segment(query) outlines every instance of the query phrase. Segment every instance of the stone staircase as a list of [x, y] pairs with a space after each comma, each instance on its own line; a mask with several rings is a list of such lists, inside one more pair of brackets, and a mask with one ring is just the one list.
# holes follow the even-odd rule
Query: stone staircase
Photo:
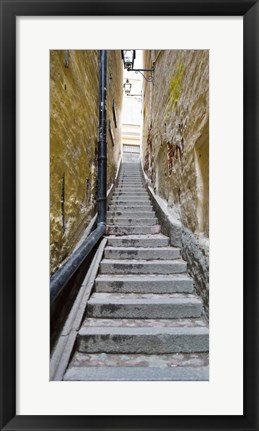
[[187, 263], [181, 259], [180, 249], [169, 246], [169, 238], [160, 233], [160, 227], [143, 183], [139, 163], [123, 163], [118, 183], [108, 209], [107, 243], [95, 283], [95, 287], [87, 306], [86, 317], [79, 331], [76, 350], [63, 380], [208, 380], [208, 361], [209, 335], [207, 321], [202, 317], [203, 309], [201, 300], [195, 293], [192, 280], [187, 272]]

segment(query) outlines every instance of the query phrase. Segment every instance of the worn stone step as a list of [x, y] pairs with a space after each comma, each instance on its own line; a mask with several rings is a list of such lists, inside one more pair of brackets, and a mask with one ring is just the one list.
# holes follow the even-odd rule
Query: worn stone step
[[121, 177], [119, 181], [121, 182], [132, 183], [139, 183], [143, 184], [143, 181], [141, 177], [137, 176], [135, 177]]
[[141, 294], [132, 293], [128, 294], [118, 293], [93, 293], [87, 305], [87, 316], [98, 318], [114, 318], [118, 319], [129, 318], [157, 319], [196, 318], [201, 316], [202, 308], [202, 303], [200, 299], [188, 294]]
[[140, 175], [132, 177], [127, 176], [123, 175], [125, 176], [120, 176], [118, 180], [118, 181], [122, 182], [120, 181], [130, 181], [128, 180], [135, 181], [136, 179], [141, 182], [143, 181], [143, 180], [142, 176], [138, 176]]
[[111, 201], [110, 202], [111, 205], [120, 205], [125, 206], [129, 205], [138, 206], [146, 206], [150, 204], [152, 206], [150, 201], [148, 197], [139, 198], [133, 197], [135, 198], [124, 197], [126, 198], [120, 197], [112, 197]]
[[107, 219], [115, 219], [117, 218], [121, 220], [122, 219], [138, 219], [136, 220], [143, 219], [152, 219], [156, 218], [156, 216], [155, 211], [151, 210], [147, 211], [143, 211], [135, 208], [133, 212], [131, 208], [127, 210], [117, 211], [107, 211]]
[[119, 190], [122, 189], [136, 191], [134, 190], [146, 191], [146, 189], [142, 184], [134, 183], [130, 184], [126, 183], [122, 184], [119, 184], [117, 185], [115, 190]]
[[119, 205], [123, 207], [132, 206], [130, 207], [135, 207], [139, 208], [139, 211], [142, 210], [142, 207], [147, 207], [147, 206], [153, 210], [153, 208], [151, 202], [151, 201], [146, 198], [135, 200], [137, 199], [132, 199], [112, 198], [109, 205], [117, 206]]
[[136, 211], [135, 209], [133, 213], [133, 211], [129, 211], [126, 210], [122, 211], [107, 211], [107, 218], [114, 218], [122, 216], [125, 217], [140, 218], [155, 217], [155, 212], [154, 210], [144, 211]]
[[141, 177], [141, 175], [140, 171], [124, 171], [120, 173], [120, 177], [134, 177], [136, 176]]
[[181, 273], [186, 272], [187, 268], [186, 262], [180, 259], [171, 261], [169, 260], [153, 260], [149, 261], [141, 260], [127, 260], [103, 259], [100, 264], [100, 273], [119, 274], [164, 274]]
[[131, 196], [137, 194], [141, 193], [141, 197], [144, 193], [148, 194], [147, 193], [145, 189], [140, 190], [142, 189], [138, 189], [130, 188], [131, 189], [122, 188], [120, 189], [118, 189], [113, 193], [118, 193], [127, 194]]
[[107, 244], [108, 246], [117, 247], [165, 247], [169, 245], [169, 238], [162, 234], [158, 234], [144, 235], [138, 234], [140, 235], [120, 236], [107, 236], [108, 241]]
[[120, 177], [118, 180], [118, 184], [125, 183], [125, 184], [128, 183], [137, 184], [135, 183], [143, 184], [143, 179], [141, 177], [137, 178], [130, 178]]
[[209, 348], [209, 333], [208, 328], [200, 323], [203, 319], [86, 319], [85, 323], [81, 328], [78, 334], [78, 350], [81, 352], [95, 353], [95, 352], [118, 353], [134, 353], [157, 354], [176, 353], [207, 352]]
[[152, 234], [156, 234], [160, 233], [161, 229], [161, 225], [147, 226], [121, 226], [107, 225], [106, 228], [106, 234], [109, 235], [129, 235]]
[[126, 197], [124, 196], [135, 197], [139, 197], [148, 196], [148, 194], [145, 190], [141, 191], [127, 191], [121, 190], [123, 191], [115, 191], [113, 194], [113, 196], [121, 196]]
[[120, 196], [113, 196], [111, 200], [112, 203], [117, 203], [115, 204], [122, 203], [141, 203], [146, 204], [144, 203], [149, 203], [150, 201], [148, 196], [129, 196], [125, 195], [124, 197]]
[[147, 191], [145, 187], [139, 184], [130, 185], [124, 184], [126, 185], [120, 185], [118, 184], [115, 189], [115, 191], [123, 190], [131, 192], [140, 191]]
[[207, 367], [209, 364], [209, 355], [207, 352], [199, 353], [181, 353], [161, 354], [157, 355], [153, 354], [149, 355], [141, 354], [132, 354], [126, 355], [122, 354], [100, 353], [95, 354], [93, 353], [88, 355], [75, 351], [70, 362], [69, 368], [76, 367], [106, 367], [108, 362], [110, 367], [115, 368], [122, 368], [126, 367], [128, 369], [133, 368], [142, 368], [147, 369], [149, 368], [161, 370], [166, 368], [170, 369], [192, 367], [190, 368], [201, 367]]
[[142, 181], [133, 181], [130, 183], [123, 181], [124, 182], [119, 182], [117, 183], [115, 188], [118, 189], [118, 188], [122, 188], [135, 190], [139, 189], [142, 190], [146, 190], [146, 188], [143, 183]]
[[150, 367], [149, 368], [143, 367], [123, 367], [117, 368], [109, 366], [103, 367], [72, 367], [68, 369], [64, 377], [63, 381], [209, 381], [209, 367], [176, 367], [172, 368], [168, 367], [164, 368]]
[[131, 215], [136, 212], [137, 213], [142, 212], [140, 211], [146, 212], [153, 211], [152, 208], [151, 204], [149, 205], [141, 206], [140, 204], [136, 205], [132, 204], [134, 205], [109, 205], [108, 210], [110, 212], [119, 212], [123, 213], [130, 212]]
[[139, 247], [113, 247], [107, 246], [104, 251], [104, 257], [108, 259], [130, 259], [153, 260], [160, 260], [165, 259], [163, 260], [178, 259], [180, 256], [180, 249], [171, 247], [157, 247], [153, 248]]
[[142, 181], [119, 181], [117, 184], [116, 188], [119, 187], [136, 188], [145, 188], [144, 185]]
[[108, 220], [107, 221], [109, 225], [124, 226], [151, 226], [156, 225], [158, 221], [156, 217], [142, 218], [131, 218], [120, 217], [116, 218], [108, 218]]
[[142, 183], [142, 177], [138, 176], [123, 176], [122, 178], [121, 176], [119, 181], [130, 182], [135, 182]]
[[193, 380], [200, 381], [209, 379], [209, 353], [181, 353], [161, 354], [157, 355], [153, 354], [149, 355], [145, 354], [130, 354], [94, 353], [87, 354], [76, 351], [75, 352], [63, 380], [69, 381], [100, 380], [128, 380], [132, 381], [141, 380], [173, 380], [188, 381]]
[[[109, 205], [107, 213], [110, 212], [121, 212], [120, 216], [124, 217], [124, 215], [126, 219], [127, 214], [125, 213], [128, 213], [128, 215], [133, 216], [137, 213], [137, 216], [144, 213], [148, 213], [147, 218], [150, 215], [153, 217], [155, 214], [155, 212], [150, 202], [143, 202], [143, 203], [139, 201], [140, 202], [125, 203], [127, 202], [119, 203], [113, 202]], [[119, 207], [119, 209], [112, 209], [109, 207]], [[145, 216], [144, 216], [140, 218], [146, 218]]]
[[125, 274], [121, 275], [105, 274], [99, 274], [95, 281], [95, 288], [96, 292], [109, 292], [132, 293], [193, 293], [193, 282], [192, 278], [185, 274], [159, 275], [148, 274], [144, 275], [139, 274], [137, 275]]
[[146, 189], [142, 188], [136, 188], [130, 187], [132, 188], [120, 187], [122, 188], [118, 188], [113, 192], [119, 194], [120, 193], [124, 194], [133, 195], [138, 194], [143, 195], [143, 193], [147, 193]]
[[142, 211], [153, 210], [151, 203], [147, 203], [143, 204], [142, 202], [132, 202], [132, 203], [125, 204], [127, 203], [121, 204], [117, 204], [119, 203], [114, 204], [114, 203], [109, 205], [109, 211], [118, 210], [118, 211], [131, 210]]
[[149, 197], [146, 193], [139, 194], [135, 194], [122, 193], [118, 194], [113, 194], [112, 200], [117, 201], [121, 201], [119, 200], [125, 201], [125, 199], [128, 203], [128, 201], [133, 202], [150, 202]]

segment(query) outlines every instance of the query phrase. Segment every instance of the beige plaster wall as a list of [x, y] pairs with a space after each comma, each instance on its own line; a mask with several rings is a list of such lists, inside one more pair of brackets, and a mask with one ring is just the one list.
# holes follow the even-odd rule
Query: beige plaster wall
[[184, 226], [194, 233], [204, 233], [207, 237], [209, 233], [209, 50], [166, 50], [164, 51], [144, 51], [144, 67], [148, 68], [155, 62], [155, 84], [145, 83], [144, 91], [143, 148], [142, 156], [144, 168], [156, 193], [168, 202], [168, 207], [173, 207]]
[[[99, 51], [87, 50], [69, 50], [67, 54], [65, 50], [51, 50], [50, 55], [50, 272], [54, 272], [66, 257], [70, 254], [95, 212], [97, 177], [97, 150], [99, 107]], [[120, 156], [121, 140], [122, 75], [123, 71], [120, 56], [120, 51], [108, 51], [107, 72], [107, 142], [108, 164], [108, 188], [112, 184]], [[112, 110], [112, 102], [114, 98], [117, 116], [117, 128], [115, 127]], [[109, 120], [114, 142], [108, 129]]]

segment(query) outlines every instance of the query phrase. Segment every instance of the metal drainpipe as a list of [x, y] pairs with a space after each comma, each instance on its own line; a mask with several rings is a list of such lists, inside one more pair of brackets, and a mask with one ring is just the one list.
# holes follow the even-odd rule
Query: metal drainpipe
[[100, 99], [99, 106], [99, 128], [98, 151], [98, 180], [97, 203], [97, 228], [88, 236], [83, 244], [73, 253], [59, 270], [51, 277], [50, 284], [50, 304], [52, 305], [76, 271], [106, 231], [106, 189], [107, 167], [106, 131], [106, 80], [107, 50], [101, 50], [100, 52], [100, 78], [99, 95]]
[[107, 167], [106, 128], [106, 80], [107, 58], [107, 51], [102, 49], [100, 56], [100, 99], [99, 122], [99, 129], [98, 152], [98, 186], [97, 207], [97, 211], [98, 215], [97, 219], [97, 223], [106, 225], [106, 199]]

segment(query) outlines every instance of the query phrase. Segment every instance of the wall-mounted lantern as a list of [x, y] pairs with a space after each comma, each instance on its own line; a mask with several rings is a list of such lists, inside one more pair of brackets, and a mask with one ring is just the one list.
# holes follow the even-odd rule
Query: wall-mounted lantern
[[130, 83], [128, 79], [126, 79], [126, 81], [123, 86], [124, 90], [126, 95], [129, 95], [131, 90], [132, 84]]
[[[121, 54], [124, 66], [124, 67], [128, 72], [135, 71], [135, 73], [141, 73], [145, 80], [149, 82], [153, 82], [154, 84], [154, 64], [153, 64], [151, 69], [135, 69], [133, 68], [136, 55], [136, 50], [121, 50]], [[147, 76], [146, 76], [141, 72], [151, 72], [151, 75]]]
[[133, 69], [135, 57], [136, 57], [136, 50], [122, 50], [121, 52], [122, 58], [124, 65], [124, 69]]

